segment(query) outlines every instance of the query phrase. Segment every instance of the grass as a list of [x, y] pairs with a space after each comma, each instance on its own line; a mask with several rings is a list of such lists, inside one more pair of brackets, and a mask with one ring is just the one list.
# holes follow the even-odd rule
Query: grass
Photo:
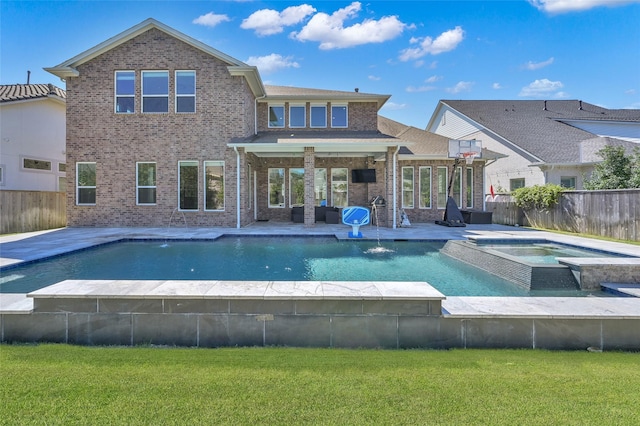
[[240, 348], [204, 349], [132, 347], [80, 347], [64, 345], [0, 345], [0, 424], [150, 424], [157, 425], [190, 424], [311, 424], [340, 425], [363, 424], [409, 425], [424, 424], [437, 425], [466, 424], [545, 425], [640, 424], [640, 355], [632, 353], [551, 352], [536, 350], [497, 350], [405, 351], [269, 348]]

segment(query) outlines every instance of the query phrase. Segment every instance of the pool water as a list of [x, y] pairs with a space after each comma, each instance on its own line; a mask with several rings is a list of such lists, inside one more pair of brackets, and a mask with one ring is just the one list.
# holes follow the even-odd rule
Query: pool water
[[531, 244], [484, 245], [485, 248], [495, 250], [502, 253], [519, 258], [520, 260], [531, 263], [548, 264], [558, 264], [557, 257], [574, 257], [587, 258], [596, 257], [600, 258], [609, 257], [620, 257], [620, 255], [572, 247], [549, 243], [542, 244]]
[[22, 266], [6, 268], [0, 272], [0, 293], [26, 293], [67, 279], [128, 280], [240, 280], [263, 281], [426, 281], [445, 295], [454, 296], [586, 296], [586, 292], [577, 290], [527, 291], [512, 283], [439, 253], [445, 242], [408, 241], [379, 243], [368, 241], [339, 241], [333, 238], [323, 237], [224, 237], [214, 241], [129, 241], [114, 243]]

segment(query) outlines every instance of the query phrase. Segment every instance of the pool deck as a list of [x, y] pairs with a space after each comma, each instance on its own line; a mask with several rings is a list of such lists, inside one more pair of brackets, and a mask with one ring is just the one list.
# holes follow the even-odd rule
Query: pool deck
[[[37, 260], [123, 239], [215, 239], [223, 235], [256, 235], [301, 236], [324, 235], [334, 236], [339, 239], [348, 239], [349, 226], [319, 223], [312, 227], [292, 223], [259, 222], [243, 228], [67, 228], [29, 233], [0, 236], [0, 267]], [[442, 302], [443, 314], [447, 316], [467, 316], [491, 318], [498, 316], [520, 317], [623, 318], [640, 318], [640, 283], [620, 285], [613, 283], [608, 285], [621, 289], [628, 297], [604, 298], [589, 297], [585, 298], [541, 297], [520, 298], [508, 297], [447, 297]], [[640, 246], [493, 224], [489, 225], [468, 225], [464, 227], [447, 227], [429, 223], [422, 223], [403, 228], [380, 228], [365, 226], [361, 228], [364, 239], [375, 240], [463, 240], [470, 236], [477, 238], [516, 239], [543, 239], [605, 251], [640, 257]], [[0, 313], [29, 313], [33, 308], [33, 301], [24, 294], [0, 294]], [[624, 263], [637, 263], [638, 259], [622, 259], [615, 260]]]

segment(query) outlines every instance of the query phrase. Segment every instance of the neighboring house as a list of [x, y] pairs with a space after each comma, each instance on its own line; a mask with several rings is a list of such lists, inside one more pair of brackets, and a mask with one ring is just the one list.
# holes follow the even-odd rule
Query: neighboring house
[[[368, 206], [371, 199], [379, 195], [387, 201], [378, 207], [378, 221], [382, 226], [396, 227], [400, 209], [405, 209], [412, 220], [442, 220], [448, 177], [454, 161], [448, 157], [446, 139], [433, 135], [415, 141], [410, 133], [428, 134], [379, 117], [377, 113], [390, 96], [386, 95], [264, 85], [257, 70], [151, 18], [47, 71], [65, 79], [69, 96], [67, 103], [68, 226], [166, 226], [177, 219], [189, 226], [245, 226], [257, 221], [292, 221], [297, 211], [307, 227], [319, 220], [329, 221], [329, 214], [318, 213], [322, 207]], [[463, 162], [456, 170], [455, 192], [460, 206], [481, 207], [484, 158], [466, 166]], [[432, 139], [439, 144], [430, 152]]]
[[492, 184], [496, 190], [510, 191], [519, 187], [551, 183], [582, 190], [584, 179], [590, 176], [596, 163], [603, 159], [596, 153], [606, 145], [621, 145], [630, 155], [635, 147], [640, 147], [640, 110], [628, 109], [611, 110], [577, 100], [557, 100], [549, 101], [535, 100], [441, 100], [428, 123], [427, 130], [449, 138], [481, 140], [484, 147], [509, 157], [486, 165], [485, 194]]
[[66, 91], [50, 84], [14, 84], [16, 85], [0, 85], [0, 190], [66, 191], [65, 114]]

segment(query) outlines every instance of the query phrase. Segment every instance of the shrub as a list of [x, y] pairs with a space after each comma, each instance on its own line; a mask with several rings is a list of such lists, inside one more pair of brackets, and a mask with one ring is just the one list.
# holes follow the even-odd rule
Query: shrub
[[559, 185], [553, 184], [547, 184], [543, 185], [535, 185], [531, 187], [525, 187], [517, 189], [512, 192], [512, 195], [515, 199], [516, 204], [520, 207], [526, 209], [548, 209], [553, 205], [558, 203], [562, 192], [566, 189]]

